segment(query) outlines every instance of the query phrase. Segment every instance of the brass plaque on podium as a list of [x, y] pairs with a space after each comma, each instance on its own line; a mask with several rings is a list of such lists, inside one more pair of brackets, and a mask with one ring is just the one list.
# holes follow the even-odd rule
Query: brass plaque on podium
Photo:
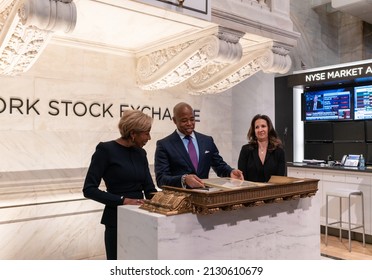
[[163, 186], [162, 191], [156, 193], [152, 199], [144, 203], [141, 208], [149, 211], [167, 215], [172, 215], [190, 212], [197, 214], [211, 214], [217, 211], [224, 210], [232, 210], [244, 207], [250, 207], [262, 205], [269, 203], [279, 202], [285, 200], [296, 199], [313, 196], [318, 190], [318, 179], [303, 179], [281, 176], [272, 176], [268, 183], [262, 183], [245, 181], [229, 178], [212, 178], [203, 180], [205, 187], [197, 189], [186, 189], [167, 186]]

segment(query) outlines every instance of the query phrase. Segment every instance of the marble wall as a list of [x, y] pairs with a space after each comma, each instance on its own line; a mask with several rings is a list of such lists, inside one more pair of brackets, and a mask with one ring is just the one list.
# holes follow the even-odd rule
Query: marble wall
[[99, 225], [102, 208], [98, 203], [84, 199], [81, 194], [82, 179], [85, 172], [85, 168], [75, 169], [64, 169], [37, 170], [5, 172], [0, 172], [0, 259], [22, 260], [65, 259], [81, 259], [98, 257], [102, 258], [104, 251], [102, 239], [103, 233], [103, 227]]
[[[133, 74], [134, 62], [131, 58], [66, 47], [55, 44], [50, 44], [30, 71], [21, 76], [11, 77], [0, 77], [2, 88], [0, 94], [0, 129], [1, 133], [0, 150], [3, 159], [0, 163], [0, 259], [80, 259], [104, 257], [103, 228], [99, 223], [103, 205], [83, 198], [81, 191], [86, 170], [95, 147], [99, 141], [106, 141], [118, 137], [117, 124], [120, 117], [120, 110], [127, 108], [140, 108], [155, 118], [151, 134], [152, 138], [145, 147], [148, 153], [149, 163], [153, 165], [156, 140], [172, 132], [176, 128], [170, 118], [173, 106], [180, 101], [186, 101], [199, 111], [199, 121], [196, 125], [196, 130], [213, 136], [221, 154], [228, 163], [235, 167], [240, 143], [244, 144], [247, 127], [247, 120], [253, 112], [249, 110], [255, 107], [256, 93], [260, 88], [256, 83], [273, 84], [273, 75], [259, 74], [260, 80], [254, 79], [246, 84], [252, 88], [247, 92], [244, 86], [233, 91], [236, 96], [244, 96], [241, 102], [233, 102], [232, 91], [216, 95], [196, 96], [174, 91], [145, 92], [137, 88]], [[257, 107], [262, 111], [273, 108], [270, 101], [263, 107]], [[234, 106], [243, 111], [236, 113]], [[268, 96], [273, 95], [269, 86]], [[232, 138], [239, 144], [235, 147]]]
[[291, 57], [293, 61], [293, 71], [302, 70], [331, 65], [369, 59], [371, 58], [371, 44], [372, 40], [370, 35], [371, 25], [351, 15], [336, 10], [331, 7], [330, 1], [315, 0], [311, 1], [295, 0], [290, 0], [291, 17], [295, 31], [302, 33], [297, 45], [291, 53]]

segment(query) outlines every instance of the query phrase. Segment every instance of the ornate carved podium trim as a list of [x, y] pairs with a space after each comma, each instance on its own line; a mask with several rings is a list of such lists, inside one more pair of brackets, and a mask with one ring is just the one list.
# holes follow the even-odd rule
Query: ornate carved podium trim
[[151, 202], [147, 201], [145, 205], [141, 206], [141, 208], [145, 209], [151, 212], [155, 212], [160, 213], [166, 215], [172, 215], [185, 213], [190, 212], [191, 207], [192, 207], [190, 199], [191, 194], [188, 194], [170, 190], [169, 191], [157, 192], [151, 200]]
[[250, 186], [246, 187], [241, 187], [226, 189], [222, 187], [218, 190], [208, 191], [210, 190], [186, 189], [178, 188], [167, 186], [163, 186], [163, 191], [158, 193], [150, 200], [145, 202], [140, 208], [165, 215], [172, 215], [190, 212], [196, 214], [210, 214], [221, 210], [228, 211], [245, 207], [251, 207], [288, 200], [296, 199], [314, 196], [318, 189], [318, 180], [314, 179], [302, 179], [280, 176], [273, 176], [269, 183], [258, 183], [250, 182]]

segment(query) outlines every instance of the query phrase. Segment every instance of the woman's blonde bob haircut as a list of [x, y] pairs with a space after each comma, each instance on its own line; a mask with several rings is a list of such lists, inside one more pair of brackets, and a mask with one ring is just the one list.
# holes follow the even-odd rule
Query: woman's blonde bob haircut
[[122, 138], [126, 139], [130, 139], [131, 137], [131, 133], [148, 132], [151, 130], [153, 119], [149, 116], [142, 112], [138, 110], [125, 110], [119, 122], [118, 127]]

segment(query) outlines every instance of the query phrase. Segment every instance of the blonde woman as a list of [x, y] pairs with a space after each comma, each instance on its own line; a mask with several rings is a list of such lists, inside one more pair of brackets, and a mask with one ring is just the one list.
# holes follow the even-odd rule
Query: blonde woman
[[[101, 223], [105, 225], [105, 246], [107, 259], [112, 260], [117, 259], [117, 205], [142, 205], [144, 197], [149, 199], [156, 190], [149, 169], [146, 152], [142, 147], [151, 139], [150, 132], [152, 124], [152, 118], [138, 110], [124, 111], [118, 126], [121, 136], [115, 140], [99, 143], [92, 157], [85, 180], [83, 191], [85, 197], [92, 199], [105, 205], [102, 218]], [[98, 189], [102, 179], [105, 183], [106, 187], [106, 191]]]

